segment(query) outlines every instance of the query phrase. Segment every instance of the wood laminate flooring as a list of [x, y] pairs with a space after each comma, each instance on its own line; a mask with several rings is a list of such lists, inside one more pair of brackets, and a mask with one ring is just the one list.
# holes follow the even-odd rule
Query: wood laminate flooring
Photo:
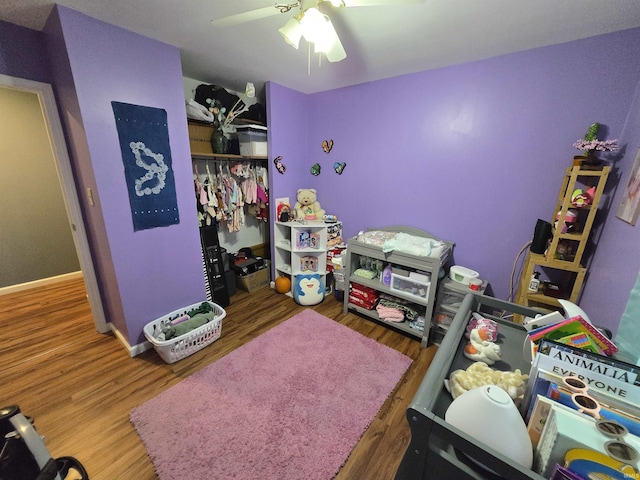
[[[34, 418], [36, 427], [52, 456], [74, 456], [82, 462], [92, 480], [156, 480], [156, 475], [142, 443], [129, 421], [129, 412], [135, 407], [306, 308], [267, 287], [251, 294], [240, 291], [231, 298], [220, 340], [192, 355], [169, 366], [152, 349], [132, 358], [117, 338], [110, 334], [99, 334], [95, 330], [82, 279], [66, 281], [31, 290], [0, 296], [0, 406], [18, 405], [23, 413]], [[401, 352], [413, 359], [413, 363], [357, 445], [336, 478], [341, 479], [385, 480], [393, 478], [410, 439], [410, 431], [404, 414], [431, 362], [437, 347], [421, 348], [420, 342], [355, 314], [342, 314], [342, 304], [330, 295], [319, 305], [311, 307], [319, 313]]]

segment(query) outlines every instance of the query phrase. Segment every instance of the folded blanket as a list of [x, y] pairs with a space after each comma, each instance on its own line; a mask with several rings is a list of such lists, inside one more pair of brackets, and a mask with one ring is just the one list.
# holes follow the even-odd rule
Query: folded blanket
[[400, 301], [391, 300], [384, 298], [382, 294], [378, 304], [389, 308], [393, 308], [403, 312], [404, 316], [409, 320], [413, 320], [420, 315], [421, 308], [413, 303], [406, 304], [401, 301], [401, 299], [397, 299]]
[[379, 304], [375, 307], [379, 317], [384, 320], [399, 323], [404, 321], [405, 317], [403, 312], [396, 308], [389, 307]]
[[440, 241], [428, 238], [419, 237], [404, 233], [398, 233], [396, 237], [385, 242], [381, 250], [386, 253], [396, 250], [418, 256], [431, 257], [437, 257], [441, 256], [444, 249], [444, 244]]
[[373, 271], [364, 269], [362, 268], [357, 268], [353, 273], [353, 275], [358, 276], [369, 279], [372, 279], [376, 277], [377, 273]]
[[370, 245], [374, 245], [379, 247], [386, 253], [393, 251], [399, 251], [418, 256], [440, 258], [446, 249], [446, 243], [435, 239], [413, 235], [402, 232], [396, 232], [372, 230], [372, 231], [361, 232], [357, 235], [356, 240]]

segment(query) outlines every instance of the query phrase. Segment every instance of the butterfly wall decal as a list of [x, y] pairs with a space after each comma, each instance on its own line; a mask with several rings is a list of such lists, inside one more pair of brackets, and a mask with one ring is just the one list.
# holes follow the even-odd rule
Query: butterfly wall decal
[[334, 144], [334, 142], [331, 138], [330, 140], [324, 140], [322, 143], [322, 149], [323, 149], [325, 153], [329, 153], [332, 149]]
[[337, 174], [341, 175], [343, 171], [346, 166], [346, 163], [344, 162], [335, 162], [333, 166]]
[[274, 159], [274, 163], [277, 170], [280, 174], [284, 174], [286, 170], [286, 166], [282, 163], [282, 156], [278, 156]]

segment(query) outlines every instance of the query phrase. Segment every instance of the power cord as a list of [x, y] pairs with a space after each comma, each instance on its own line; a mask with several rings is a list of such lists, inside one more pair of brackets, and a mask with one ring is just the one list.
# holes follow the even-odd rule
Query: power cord
[[[528, 241], [520, 250], [517, 255], [514, 261], [510, 277], [509, 294], [507, 301], [510, 302], [512, 301], [514, 292], [514, 279], [517, 266], [521, 256], [532, 243], [532, 241]], [[507, 314], [507, 311], [504, 310], [499, 313], [496, 312], [496, 316], [505, 320], [513, 317], [512, 313]]]
[[517, 265], [522, 255], [526, 250], [532, 243], [532, 241], [528, 241], [520, 250], [517, 255], [514, 261], [511, 273], [510, 282], [509, 296], [507, 301], [511, 302], [513, 298], [514, 294], [514, 279]]

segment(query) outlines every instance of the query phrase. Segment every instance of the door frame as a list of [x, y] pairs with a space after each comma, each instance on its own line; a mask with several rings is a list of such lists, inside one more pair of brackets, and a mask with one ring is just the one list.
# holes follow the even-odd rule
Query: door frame
[[38, 97], [58, 175], [65, 207], [70, 224], [73, 239], [82, 272], [96, 330], [101, 333], [107, 333], [111, 331], [106, 319], [101, 295], [99, 289], [83, 218], [65, 139], [53, 90], [50, 84], [0, 74], [0, 87], [5, 87], [36, 94]]

